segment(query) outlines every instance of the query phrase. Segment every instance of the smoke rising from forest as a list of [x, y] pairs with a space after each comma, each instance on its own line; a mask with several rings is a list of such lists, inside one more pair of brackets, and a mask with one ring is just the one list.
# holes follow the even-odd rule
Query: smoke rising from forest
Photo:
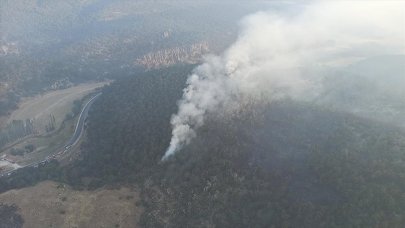
[[298, 13], [288, 14], [269, 12], [260, 12], [247, 17], [241, 21], [241, 32], [236, 42], [220, 56], [207, 56], [203, 64], [196, 68], [189, 78], [182, 98], [178, 104], [179, 108], [177, 113], [173, 116], [171, 122], [173, 130], [170, 145], [162, 159], [164, 160], [190, 142], [196, 135], [196, 129], [203, 125], [205, 116], [209, 113], [220, 113], [233, 108], [241, 108], [240, 104], [242, 99], [258, 100], [270, 102], [276, 99], [289, 98], [297, 100], [310, 100], [317, 97], [322, 91], [322, 75], [317, 73], [328, 67], [342, 67], [359, 60], [374, 56], [390, 54], [404, 54], [405, 50], [404, 38], [405, 22], [405, 3], [400, 1], [319, 1], [301, 7]]

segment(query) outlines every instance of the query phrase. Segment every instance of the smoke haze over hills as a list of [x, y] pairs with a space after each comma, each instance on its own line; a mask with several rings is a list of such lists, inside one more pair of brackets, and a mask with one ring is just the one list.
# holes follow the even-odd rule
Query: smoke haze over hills
[[[189, 77], [183, 97], [179, 102], [179, 112], [172, 117], [173, 133], [172, 141], [163, 159], [171, 155], [196, 136], [195, 129], [203, 125], [205, 114], [216, 112], [224, 112], [230, 107], [234, 109], [245, 100], [270, 102], [275, 99], [288, 98], [307, 101], [313, 101], [325, 93], [327, 80], [336, 80], [325, 78], [325, 72], [331, 69], [335, 71], [357, 61], [376, 56], [391, 54], [404, 54], [405, 48], [405, 25], [404, 2], [398, 1], [383, 2], [379, 1], [358, 2], [338, 1], [321, 1], [311, 3], [302, 7], [301, 11], [293, 15], [285, 15], [272, 12], [260, 12], [245, 18], [241, 23], [241, 32], [236, 42], [220, 56], [207, 56], [204, 64], [196, 68], [193, 74]], [[400, 80], [395, 82], [405, 86], [404, 81]]]

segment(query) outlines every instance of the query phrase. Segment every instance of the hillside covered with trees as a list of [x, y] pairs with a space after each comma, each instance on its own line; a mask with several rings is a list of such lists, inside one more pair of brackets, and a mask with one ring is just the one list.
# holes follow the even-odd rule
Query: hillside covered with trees
[[0, 192], [15, 188], [21, 188], [48, 179], [67, 183], [78, 189], [97, 189], [103, 186], [114, 186], [131, 185], [141, 189], [141, 205], [145, 209], [141, 217], [140, 225], [144, 227], [401, 227], [405, 222], [405, 133], [400, 128], [327, 109], [308, 103], [298, 103], [288, 99], [268, 104], [251, 104], [237, 114], [226, 118], [211, 115], [191, 143], [163, 163], [161, 159], [170, 141], [171, 133], [170, 118], [177, 108], [176, 103], [182, 95], [182, 89], [194, 65], [183, 65], [160, 70], [155, 70], [121, 79], [104, 88], [102, 97], [95, 102], [89, 114], [86, 142], [82, 146], [82, 155], [68, 166], [60, 166], [57, 161], [34, 168], [21, 169], [10, 177], [0, 179]]
[[[151, 227], [180, 228], [184, 227], [343, 228], [405, 228], [405, 22], [404, 17], [405, 1], [331, 1], [207, 0], [0, 0], [0, 149], [0, 227]], [[100, 192], [111, 189], [106, 198]], [[76, 192], [67, 197], [67, 189]], [[38, 188], [46, 179], [48, 183]]]
[[134, 1], [96, 0], [33, 1], [29, 0], [12, 1], [8, 0], [1, 0], [0, 13], [0, 25], [2, 33], [0, 37], [0, 117], [16, 109], [20, 98], [33, 95], [51, 90], [67, 88], [74, 84], [116, 78], [149, 68], [158, 68], [179, 63], [198, 63], [202, 55], [211, 52], [220, 52], [236, 38], [237, 27], [235, 22], [245, 15], [270, 5], [267, 1], [237, 2], [233, 3], [212, 1], [159, 1], [159, 3], [143, 0]]
[[121, 80], [104, 89], [103, 98], [98, 100], [91, 112], [87, 141], [82, 159], [77, 165], [72, 179], [80, 180], [79, 176], [92, 176], [92, 181], [89, 186], [95, 187], [107, 184], [128, 183], [142, 186], [144, 211], [141, 223], [146, 227], [356, 227], [401, 227], [405, 222], [405, 162], [405, 136], [401, 129], [312, 105], [307, 103], [298, 103], [286, 100], [265, 105], [255, 105], [234, 116], [225, 119], [212, 116], [197, 133], [197, 137], [177, 154], [165, 162], [159, 162], [171, 138], [170, 116], [176, 111], [176, 102], [181, 96], [185, 81], [192, 67], [180, 66], [158, 71], [153, 71], [134, 77]]

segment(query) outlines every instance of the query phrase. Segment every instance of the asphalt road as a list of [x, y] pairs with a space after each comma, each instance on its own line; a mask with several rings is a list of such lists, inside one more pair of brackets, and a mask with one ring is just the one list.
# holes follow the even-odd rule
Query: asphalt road
[[91, 106], [95, 101], [101, 94], [102, 93], [98, 93], [89, 100], [83, 108], [79, 116], [79, 118], [75, 128], [75, 130], [72, 136], [65, 145], [62, 151], [58, 151], [53, 154], [54, 155], [49, 155], [46, 159], [20, 167], [17, 169], [11, 170], [7, 172], [3, 173], [0, 174], [0, 177], [8, 175], [10, 175], [17, 170], [22, 168], [29, 167], [33, 167], [37, 166], [42, 163], [43, 164], [51, 160], [51, 158], [56, 158], [56, 156], [64, 153], [68, 152], [69, 149], [77, 143], [82, 135], [84, 128], [85, 122], [88, 116], [88, 113], [91, 107]]
[[69, 141], [65, 144], [65, 149], [69, 149], [72, 146], [76, 144], [79, 140], [82, 134], [84, 127], [85, 121], [87, 118], [89, 110], [91, 106], [94, 102], [101, 94], [102, 93], [98, 93], [98, 94], [91, 98], [86, 104], [82, 110], [80, 114], [78, 122], [77, 122], [75, 130], [73, 135]]

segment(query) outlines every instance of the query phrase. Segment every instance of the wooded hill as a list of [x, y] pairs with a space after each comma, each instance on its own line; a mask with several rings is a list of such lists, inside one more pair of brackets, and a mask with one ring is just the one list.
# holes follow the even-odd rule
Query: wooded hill
[[93, 189], [106, 185], [136, 185], [142, 190], [142, 205], [145, 209], [140, 224], [144, 227], [402, 227], [405, 221], [405, 134], [401, 129], [306, 103], [299, 103], [287, 100], [264, 105], [253, 105], [239, 114], [225, 119], [210, 115], [191, 143], [165, 162], [159, 162], [169, 144], [171, 133], [170, 118], [177, 110], [176, 102], [181, 98], [186, 79], [194, 66], [179, 66], [166, 69], [157, 70], [118, 80], [103, 90], [103, 95], [92, 105], [87, 130], [87, 141], [82, 149], [82, 157], [70, 166], [60, 169], [55, 162], [37, 169], [30, 168], [29, 175], [17, 172], [12, 180], [2, 181], [0, 186], [22, 187], [31, 181], [47, 178], [66, 182], [76, 187]]
[[169, 143], [171, 133], [170, 116], [177, 111], [176, 101], [181, 97], [186, 78], [192, 67], [184, 66], [154, 71], [116, 82], [104, 90], [102, 99], [98, 100], [91, 112], [85, 155], [80, 166], [83, 172], [96, 178], [93, 185], [118, 182], [133, 183], [143, 187], [143, 205], [147, 208], [142, 218], [142, 225], [146, 227], [365, 227], [401, 227], [405, 221], [405, 135], [402, 130], [342, 113], [335, 112], [309, 104], [284, 101], [262, 106], [258, 105], [244, 111], [239, 115], [225, 119], [211, 116], [197, 133], [198, 137], [167, 162], [160, 163], [160, 159]]

